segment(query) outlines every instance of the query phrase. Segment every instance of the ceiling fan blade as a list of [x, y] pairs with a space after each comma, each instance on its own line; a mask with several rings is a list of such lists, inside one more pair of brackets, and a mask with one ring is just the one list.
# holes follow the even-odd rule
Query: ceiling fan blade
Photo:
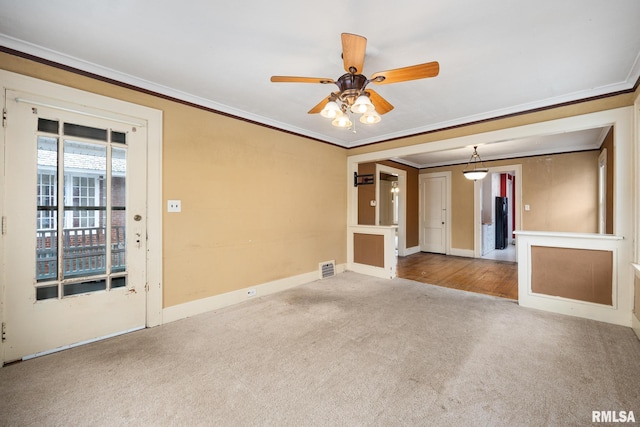
[[272, 76], [270, 80], [273, 82], [282, 82], [305, 83], [319, 83], [324, 84], [335, 83], [334, 79], [328, 78], [302, 77], [290, 76]]
[[381, 115], [382, 115], [392, 110], [395, 107], [392, 105], [376, 92], [370, 89], [365, 89], [369, 94], [370, 99], [375, 108], [376, 112]]
[[365, 56], [367, 39], [364, 37], [358, 35], [347, 33], [342, 33], [341, 37], [342, 41], [342, 47], [343, 53], [342, 53], [344, 64], [344, 68], [347, 72], [351, 72], [355, 74], [360, 74], [362, 73]]
[[387, 84], [419, 79], [433, 77], [437, 76], [439, 73], [439, 62], [432, 62], [421, 64], [374, 73], [371, 77], [371, 81], [376, 84]]
[[310, 110], [309, 109], [308, 114], [316, 114], [321, 112], [324, 107], [330, 100], [333, 95], [333, 93], [325, 98], [319, 103]]

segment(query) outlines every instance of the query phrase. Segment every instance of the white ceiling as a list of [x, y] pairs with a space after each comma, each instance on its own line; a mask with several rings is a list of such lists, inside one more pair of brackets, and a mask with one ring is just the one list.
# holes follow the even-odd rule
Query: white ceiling
[[[562, 153], [598, 149], [606, 137], [611, 126], [606, 127], [589, 129], [585, 130], [503, 141], [497, 141], [479, 146], [477, 149], [482, 161], [514, 158], [548, 154], [553, 153]], [[410, 155], [391, 159], [417, 168], [423, 168], [466, 163], [470, 160], [473, 149], [469, 147], [461, 147], [461, 148]]]
[[[296, 0], [261, 1], [167, 0], [49, 0], [0, 0], [0, 45], [246, 119], [341, 146], [353, 147], [534, 109], [633, 89], [640, 76], [640, 1], [636, 0], [528, 0], [388, 1], [326, 0], [317, 4]], [[340, 36], [342, 32], [359, 34], [368, 38], [364, 74], [433, 61], [440, 62], [440, 74], [435, 78], [375, 86], [375, 90], [395, 107], [378, 125], [356, 125], [355, 131], [336, 128], [319, 115], [306, 113], [336, 88], [332, 85], [293, 83], [270, 83], [270, 75], [286, 75], [337, 78], [344, 74]], [[510, 156], [534, 151], [530, 141], [521, 141], [519, 147], [504, 143], [483, 147], [481, 157]], [[431, 153], [429, 159], [413, 158], [403, 160], [418, 165], [429, 165], [451, 160]], [[468, 161], [469, 149], [455, 156]], [[553, 142], [536, 141], [534, 145], [553, 146]], [[593, 139], [576, 149], [594, 145]]]

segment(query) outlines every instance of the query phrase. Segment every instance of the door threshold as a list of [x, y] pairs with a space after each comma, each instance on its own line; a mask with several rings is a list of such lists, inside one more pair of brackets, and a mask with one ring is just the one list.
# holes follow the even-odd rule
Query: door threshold
[[67, 345], [44, 351], [25, 356], [20, 360], [24, 361], [32, 359], [38, 357], [48, 355], [83, 345], [88, 344], [110, 338], [144, 329], [146, 326], [141, 326], [126, 330], [87, 340]]

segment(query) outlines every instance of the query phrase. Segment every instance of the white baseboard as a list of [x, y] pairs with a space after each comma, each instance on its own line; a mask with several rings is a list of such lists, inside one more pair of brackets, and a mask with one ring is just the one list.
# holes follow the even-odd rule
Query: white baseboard
[[626, 314], [619, 309], [614, 308], [614, 307], [546, 295], [536, 294], [529, 294], [520, 290], [523, 289], [519, 286], [519, 294], [518, 305], [525, 307], [571, 316], [584, 318], [619, 325], [626, 327], [631, 327], [632, 325], [627, 312]]
[[[162, 322], [167, 323], [211, 311], [243, 302], [249, 299], [267, 295], [282, 291], [321, 279], [319, 271], [314, 271], [307, 273], [257, 285], [206, 298], [201, 299], [169, 307], [163, 309], [162, 316]], [[345, 264], [340, 264], [335, 267], [336, 274], [344, 272], [346, 268]], [[250, 291], [255, 291], [255, 295], [250, 295]]]
[[640, 338], [640, 321], [636, 315], [634, 314], [632, 314], [632, 328], [634, 331], [639, 340]]
[[379, 278], [387, 279], [391, 279], [396, 278], [395, 267], [390, 271], [382, 267], [377, 267], [364, 264], [356, 263], [350, 263], [347, 270], [357, 273]]
[[451, 255], [456, 256], [473, 258], [475, 257], [475, 253], [473, 249], [465, 249], [451, 248], [450, 256]]
[[416, 247], [406, 248], [404, 254], [404, 256], [407, 256], [415, 254], [420, 252], [420, 247], [418, 246], [414, 246]]

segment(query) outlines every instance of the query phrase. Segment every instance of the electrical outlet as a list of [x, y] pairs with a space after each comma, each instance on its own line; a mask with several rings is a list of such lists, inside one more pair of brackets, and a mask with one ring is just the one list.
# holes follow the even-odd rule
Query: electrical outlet
[[167, 203], [167, 212], [181, 212], [181, 200], [168, 200]]
[[250, 297], [254, 296], [256, 295], [256, 291], [255, 289], [251, 289], [247, 291], [247, 295]]

